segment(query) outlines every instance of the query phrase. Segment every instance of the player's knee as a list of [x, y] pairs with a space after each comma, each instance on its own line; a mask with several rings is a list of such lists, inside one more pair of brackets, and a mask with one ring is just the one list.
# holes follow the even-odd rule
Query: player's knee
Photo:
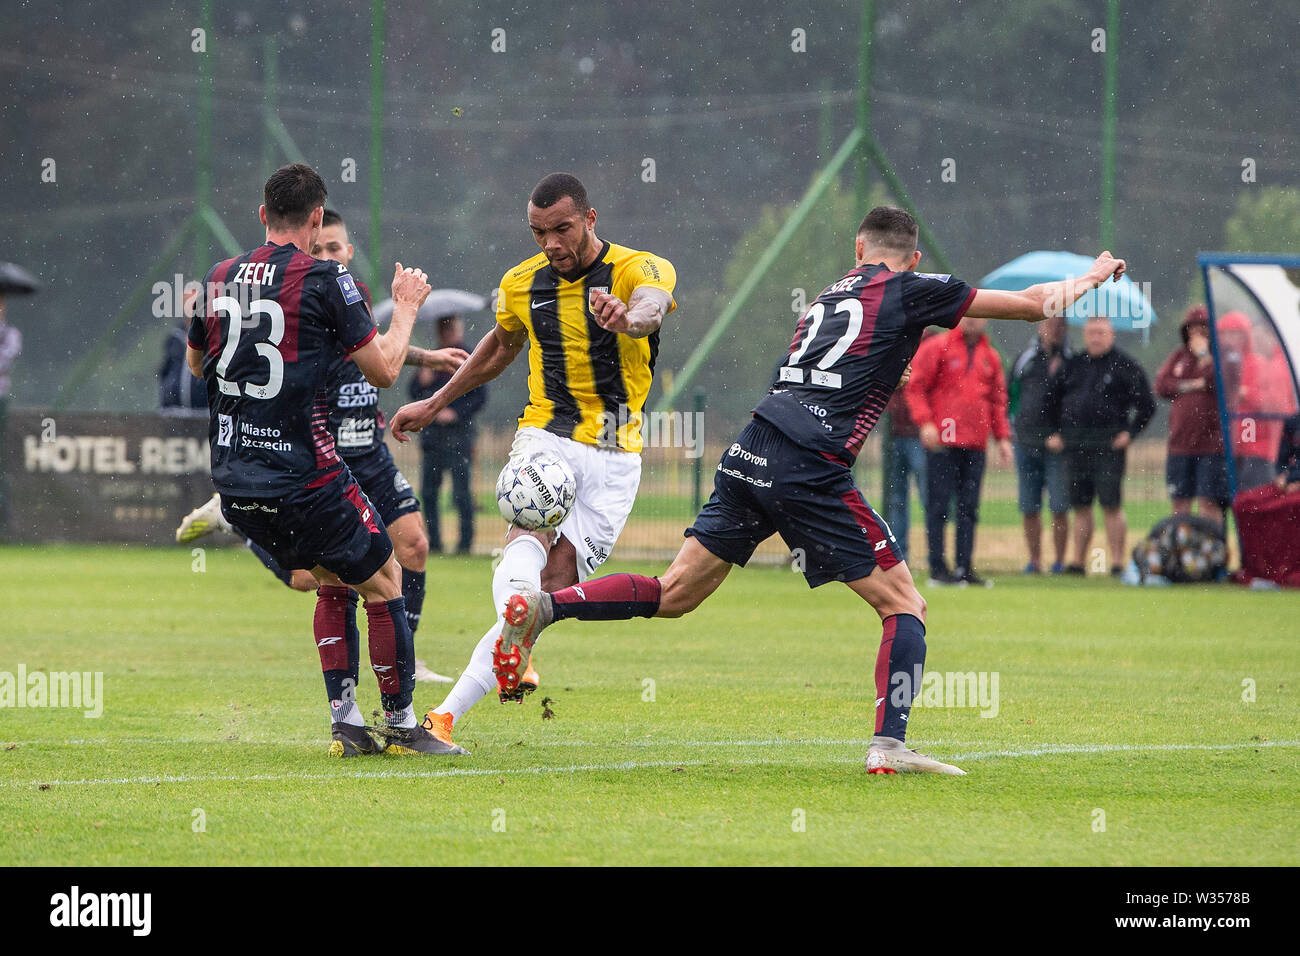
[[404, 568], [414, 571], [424, 571], [429, 552], [429, 541], [422, 528], [418, 534], [409, 536], [400, 541], [395, 543], [395, 554], [400, 565]]
[[541, 576], [541, 589], [547, 592], [555, 592], [577, 584], [579, 579], [577, 573], [576, 566], [556, 565], [548, 564], [543, 570]]
[[292, 589], [297, 591], [308, 592], [316, 590], [319, 585], [319, 583], [309, 570], [293, 570], [291, 574], [289, 585]]
[[910, 579], [900, 581], [890, 589], [888, 596], [876, 609], [882, 618], [898, 614], [906, 614], [914, 616], [924, 623], [928, 604]]
[[692, 586], [689, 578], [670, 567], [660, 579], [660, 605], [656, 616], [670, 618], [678, 618], [698, 608], [708, 594], [702, 589]]
[[390, 600], [401, 596], [401, 567], [395, 557], [389, 559], [380, 570], [377, 577], [382, 588], [381, 597], [385, 600]]

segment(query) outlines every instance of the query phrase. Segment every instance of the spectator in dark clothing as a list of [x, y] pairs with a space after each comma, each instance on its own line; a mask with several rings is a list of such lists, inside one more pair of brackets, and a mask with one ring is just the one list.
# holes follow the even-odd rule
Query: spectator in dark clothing
[[1054, 428], [1045, 445], [1050, 450], [1064, 452], [1069, 493], [1075, 519], [1075, 562], [1066, 569], [1069, 573], [1084, 574], [1094, 526], [1092, 503], [1097, 499], [1103, 511], [1112, 575], [1122, 574], [1121, 556], [1125, 553], [1126, 521], [1122, 508], [1122, 489], [1128, 445], [1148, 424], [1155, 411], [1154, 397], [1142, 366], [1114, 346], [1114, 328], [1106, 316], [1089, 317], [1084, 327], [1085, 351], [1066, 360], [1048, 396], [1049, 420]]
[[158, 370], [159, 388], [159, 408], [162, 414], [189, 417], [207, 417], [208, 411], [205, 381], [190, 374], [186, 361], [187, 329], [199, 291], [197, 284], [192, 284], [183, 297], [181, 318], [177, 327], [172, 329], [163, 346], [163, 360]]
[[4, 459], [5, 435], [12, 369], [22, 349], [22, 336], [19, 330], [6, 322], [6, 296], [4, 291], [0, 291], [0, 538], [2, 540], [8, 524], [8, 507], [6, 463]]
[[1042, 567], [1042, 498], [1046, 490], [1051, 517], [1054, 558], [1051, 570], [1055, 575], [1063, 572], [1067, 545], [1069, 504], [1062, 455], [1045, 447], [1047, 439], [1054, 429], [1048, 419], [1048, 395], [1052, 382], [1060, 373], [1070, 353], [1064, 316], [1052, 316], [1037, 325], [1037, 339], [1017, 359], [1012, 368], [1009, 392], [1018, 482], [1018, 504], [1028, 551], [1028, 562], [1024, 569], [1025, 574], [1039, 574]]
[[[450, 472], [453, 498], [459, 516], [459, 536], [456, 552], [462, 554], [470, 553], [474, 534], [474, 504], [471, 488], [471, 474], [474, 451], [474, 432], [473, 417], [486, 405], [487, 386], [480, 386], [454, 401], [436, 416], [432, 424], [421, 432], [422, 460], [421, 496], [426, 505], [424, 510], [431, 551], [440, 552], [442, 548], [439, 515], [439, 497], [444, 473]], [[421, 368], [411, 382], [410, 394], [414, 401], [428, 398], [449, 380], [452, 373]], [[464, 325], [461, 318], [455, 315], [439, 317], [437, 324], [438, 348], [463, 347]]]
[[1189, 514], [1194, 498], [1201, 515], [1220, 523], [1229, 497], [1227, 468], [1219, 417], [1217, 392], [1209, 342], [1209, 314], [1205, 306], [1199, 304], [1188, 311], [1181, 327], [1183, 346], [1170, 353], [1156, 375], [1155, 390], [1160, 397], [1171, 400], [1166, 476], [1174, 514]]
[[183, 319], [180, 325], [172, 329], [163, 346], [163, 360], [158, 370], [159, 392], [159, 410], [166, 415], [207, 417], [208, 412], [205, 381], [190, 374], [185, 359], [188, 321]]
[[912, 371], [909, 364], [886, 409], [890, 417], [890, 460], [889, 470], [885, 477], [885, 518], [895, 536], [902, 559], [907, 560], [910, 525], [909, 475], [916, 486], [923, 510], [926, 502], [926, 453], [920, 441], [918, 427], [912, 419], [905, 400], [905, 386]]
[[[996, 439], [1003, 465], [1010, 464], [1012, 456], [1005, 379], [1000, 359], [984, 332], [987, 320], [966, 315], [954, 330], [936, 335], [922, 342], [912, 362], [912, 375], [905, 393], [909, 410], [919, 429], [920, 440], [927, 451], [926, 531], [932, 584], [987, 584], [973, 569], [973, 553], [980, 492], [986, 463], [985, 450], [990, 436]], [[944, 556], [945, 529], [955, 497], [955, 564], [950, 572]]]
[[1290, 416], [1284, 423], [1275, 466], [1278, 472], [1275, 481], [1276, 487], [1289, 494], [1300, 492], [1300, 414]]

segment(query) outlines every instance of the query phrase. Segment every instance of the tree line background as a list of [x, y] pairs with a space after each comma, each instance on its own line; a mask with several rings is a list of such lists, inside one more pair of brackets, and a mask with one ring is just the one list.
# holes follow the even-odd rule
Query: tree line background
[[[659, 368], [678, 369], [808, 185], [853, 126], [861, 9], [858, 3], [692, 0], [550, 4], [392, 0], [386, 4], [383, 110], [383, 256], [426, 268], [436, 285], [490, 292], [506, 269], [535, 251], [523, 217], [527, 193], [547, 171], [571, 170], [588, 184], [604, 239], [654, 251], [676, 263], [679, 307], [665, 325]], [[0, 107], [0, 256], [28, 266], [46, 286], [36, 298], [10, 300], [9, 317], [25, 334], [13, 390], [18, 405], [49, 405], [73, 385], [72, 407], [146, 411], [156, 404], [155, 372], [170, 323], [144, 308], [127, 322], [84, 382], [68, 376], [195, 205], [199, 56], [191, 50], [200, 4], [162, 0], [11, 2], [0, 63], [6, 94]], [[960, 275], [972, 282], [1022, 252], [1038, 249], [1098, 251], [1102, 57], [1093, 50], [1093, 29], [1105, 26], [1105, 0], [915, 0], [878, 6], [873, 103], [874, 132]], [[1168, 354], [1184, 307], [1200, 298], [1197, 250], [1300, 251], [1300, 173], [1297, 169], [1300, 23], [1293, 0], [1204, 4], [1183, 0], [1124, 4], [1119, 43], [1116, 253], [1128, 258], [1133, 279], [1150, 283], [1160, 321], [1148, 346], [1135, 337], [1122, 342], [1151, 370]], [[279, 52], [273, 108], [308, 161], [318, 168], [360, 247], [369, 248], [370, 4], [296, 0], [269, 4], [218, 2], [211, 51], [216, 90], [211, 153], [215, 208], [244, 247], [263, 240], [256, 214], [268, 156], [284, 163], [262, 120], [268, 35]], [[850, 170], [816, 209], [699, 375], [709, 408], [724, 431], [754, 404], [791, 337], [795, 288], [810, 298], [852, 266], [851, 234], [865, 210], [855, 208]], [[500, 386], [482, 420], [505, 423], [516, 415], [525, 397], [521, 362]], [[1028, 341], [1031, 331], [1019, 325], [990, 330], [1007, 360]], [[471, 340], [490, 329], [490, 314], [470, 315]], [[164, 273], [193, 272], [189, 247]], [[357, 265], [379, 299], [387, 285]], [[55, 160], [55, 182], [41, 181], [46, 159]], [[945, 159], [955, 160], [955, 182], [941, 176]], [[1245, 160], [1253, 160], [1254, 182], [1242, 181]], [[875, 176], [873, 198], [889, 198]]]

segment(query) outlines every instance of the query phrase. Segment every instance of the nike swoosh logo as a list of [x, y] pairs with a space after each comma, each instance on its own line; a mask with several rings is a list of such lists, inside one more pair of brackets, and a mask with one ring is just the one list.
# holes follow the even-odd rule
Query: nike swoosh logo
[[531, 304], [531, 308], [536, 309], [543, 307], [543, 306], [555, 303], [557, 300], [552, 299], [540, 303], [535, 300], [533, 300]]

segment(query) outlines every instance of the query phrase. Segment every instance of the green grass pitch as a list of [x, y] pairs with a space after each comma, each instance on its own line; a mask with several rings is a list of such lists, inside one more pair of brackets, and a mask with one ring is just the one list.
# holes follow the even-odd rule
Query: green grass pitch
[[[809, 590], [789, 569], [736, 571], [712, 600], [684, 620], [557, 625], [538, 644], [542, 689], [520, 707], [485, 699], [455, 733], [473, 755], [460, 758], [374, 757], [331, 761], [323, 687], [310, 634], [312, 599], [283, 588], [245, 551], [209, 549], [198, 572], [189, 548], [0, 548], [4, 619], [0, 627], [0, 672], [103, 671], [103, 716], [52, 708], [0, 708], [0, 858], [10, 865], [67, 864], [744, 864], [1295, 865], [1300, 844], [1300, 595], [1233, 588], [1133, 589], [1105, 581], [999, 579], [994, 589], [929, 591], [929, 671], [998, 673], [998, 713], [985, 717], [977, 706], [914, 709], [908, 743], [966, 768], [965, 778], [867, 776], [861, 766], [872, 721], [871, 671], [881, 629], [872, 612], [843, 587]], [[457, 674], [490, 617], [487, 559], [433, 559], [418, 650], [436, 668]], [[374, 683], [363, 667], [361, 701], [368, 711], [378, 703]], [[420, 711], [441, 700], [441, 688], [417, 685]]]

